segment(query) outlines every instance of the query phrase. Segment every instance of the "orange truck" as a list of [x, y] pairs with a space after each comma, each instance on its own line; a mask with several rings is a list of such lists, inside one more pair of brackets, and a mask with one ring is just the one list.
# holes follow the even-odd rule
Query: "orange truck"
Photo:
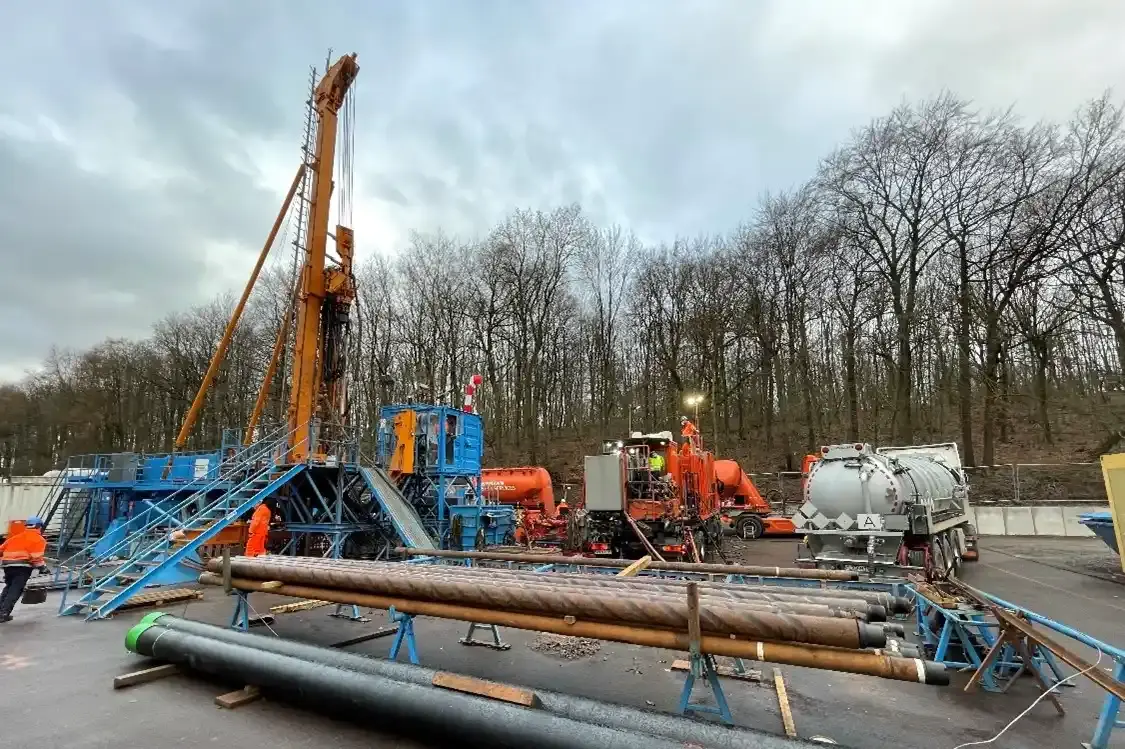
[[583, 503], [586, 513], [584, 552], [635, 559], [655, 549], [663, 558], [704, 559], [709, 545], [719, 543], [721, 506], [716, 488], [714, 455], [702, 448], [698, 440], [689, 439], [677, 444], [669, 431], [603, 442], [601, 455], [585, 457], [583, 493]]
[[723, 511], [722, 519], [725, 526], [733, 529], [736, 534], [745, 539], [755, 539], [765, 535], [789, 535], [797, 532], [792, 520], [785, 516], [773, 514], [772, 509], [737, 462], [733, 460], [715, 460], [716, 486]]

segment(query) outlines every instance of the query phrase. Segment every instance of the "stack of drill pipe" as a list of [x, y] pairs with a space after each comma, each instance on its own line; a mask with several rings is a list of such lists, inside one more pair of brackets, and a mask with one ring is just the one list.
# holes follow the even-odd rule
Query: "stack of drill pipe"
[[[652, 561], [645, 569], [686, 572], [702, 574], [713, 574], [800, 578], [839, 581], [858, 581], [858, 573], [852, 571], [725, 564], [675, 562], [664, 562]], [[402, 555], [538, 564], [582, 565], [587, 566], [625, 568], [633, 562], [621, 559], [544, 554], [523, 554], [487, 551], [429, 550], [401, 547], [394, 550]]]
[[[709, 594], [743, 600], [786, 604], [791, 602], [817, 604], [860, 612], [869, 608], [878, 616], [878, 609], [898, 614], [909, 613], [913, 606], [912, 599], [878, 591], [831, 589], [818, 589], [786, 588], [775, 585], [698, 581], [697, 585], [703, 595]], [[449, 565], [411, 565], [418, 570], [440, 575], [483, 575], [495, 579], [542, 580], [546, 574], [559, 583], [611, 588], [639, 588], [684, 594], [688, 581], [669, 578], [640, 576], [623, 578], [604, 574], [558, 572], [542, 573], [519, 569], [470, 567]], [[356, 560], [332, 560], [338, 564], [351, 564], [365, 566], [380, 564], [389, 569], [399, 568], [403, 564], [396, 562], [375, 563]]]
[[[406, 564], [395, 570], [386, 566], [364, 567], [328, 559], [290, 558], [238, 558], [232, 561], [232, 575], [252, 579], [322, 587], [500, 610], [559, 616], [573, 616], [596, 621], [685, 629], [689, 626], [686, 594], [649, 596], [590, 587], [563, 586], [553, 582], [548, 574], [536, 579], [536, 585], [515, 585], [508, 581], [437, 576]], [[880, 647], [886, 643], [883, 629], [855, 620], [766, 612], [735, 601], [702, 597], [698, 616], [703, 632], [849, 648]], [[212, 572], [221, 569], [221, 560], [213, 560]]]
[[[689, 650], [686, 595], [624, 595], [615, 590], [561, 586], [513, 587], [504, 580], [477, 580], [464, 575], [445, 579], [415, 566], [346, 562], [322, 558], [242, 557], [231, 560], [231, 586], [241, 591], [256, 591], [385, 609], [392, 607], [403, 613], [679, 650]], [[942, 664], [859, 650], [884, 646], [887, 637], [880, 627], [855, 620], [763, 612], [727, 599], [701, 599], [699, 615], [703, 633], [699, 641], [701, 652], [786, 664], [850, 672], [932, 684], [949, 684]], [[211, 585], [223, 585], [222, 561], [213, 559], [199, 581]], [[541, 575], [543, 582], [557, 576]]]
[[[614, 592], [629, 596], [650, 596], [661, 597], [686, 595], [686, 583], [655, 578], [617, 578], [610, 576], [538, 573], [515, 570], [497, 570], [458, 566], [413, 565], [409, 568], [414, 575], [439, 577], [444, 580], [498, 583], [511, 587], [553, 589], [562, 586], [578, 589], [595, 589], [599, 592]], [[724, 599], [745, 607], [767, 612], [856, 619], [871, 622], [886, 622], [887, 614], [885, 606], [869, 603], [861, 598], [795, 595], [791, 597], [755, 590], [744, 590], [740, 584], [699, 584], [701, 599]], [[400, 563], [375, 563], [352, 560], [333, 560], [333, 565], [360, 569], [383, 570], [393, 575], [401, 572], [405, 566]]]

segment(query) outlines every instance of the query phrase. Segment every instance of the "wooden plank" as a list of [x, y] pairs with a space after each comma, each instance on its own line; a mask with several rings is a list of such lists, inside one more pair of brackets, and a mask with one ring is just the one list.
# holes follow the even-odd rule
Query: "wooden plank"
[[531, 690], [448, 672], [437, 672], [431, 681], [434, 686], [476, 695], [527, 707], [538, 707], [539, 701], [536, 694]]
[[158, 606], [190, 600], [202, 598], [205, 593], [201, 590], [181, 588], [177, 589], [156, 590], [135, 595], [119, 606], [119, 610], [131, 609], [148, 606]]
[[398, 633], [398, 626], [385, 627], [375, 631], [357, 636], [334, 643], [329, 647], [336, 648], [342, 648], [379, 638], [392, 635]]
[[283, 586], [285, 582], [279, 581], [269, 581], [261, 583], [259, 587], [263, 590], [271, 590], [279, 588]]
[[647, 555], [637, 560], [616, 574], [617, 577], [630, 577], [635, 576], [641, 571], [645, 569], [652, 562], [652, 557]]
[[242, 689], [231, 692], [215, 697], [214, 701], [217, 706], [228, 709], [234, 709], [255, 702], [261, 698], [261, 694], [259, 688], [255, 686], [247, 686]]
[[[756, 669], [748, 669], [741, 673], [729, 666], [723, 665], [716, 665], [715, 672], [722, 677], [745, 681], [760, 682], [762, 674], [760, 670]], [[675, 671], [691, 671], [690, 661], [682, 659], [677, 659], [672, 664], [671, 669]]]
[[330, 602], [311, 599], [307, 599], [292, 603], [273, 606], [268, 610], [273, 614], [284, 614], [313, 609], [329, 605]]
[[178, 667], [173, 664], [164, 664], [114, 677], [113, 684], [113, 689], [120, 689], [150, 682], [179, 673]]
[[781, 671], [777, 668], [773, 668], [773, 673], [774, 681], [785, 732], [788, 738], [796, 738], [797, 735], [784, 681]]

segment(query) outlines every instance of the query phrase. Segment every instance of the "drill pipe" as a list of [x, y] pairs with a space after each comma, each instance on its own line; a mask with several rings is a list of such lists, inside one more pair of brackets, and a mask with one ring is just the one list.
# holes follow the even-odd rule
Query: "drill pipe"
[[[461, 568], [444, 565], [426, 565], [417, 574], [437, 575], [444, 578], [487, 579], [510, 584], [532, 584], [549, 576], [552, 584], [603, 590], [616, 590], [627, 595], [650, 595], [655, 593], [665, 595], [686, 595], [686, 582], [657, 578], [617, 578], [607, 575], [577, 575], [566, 573], [522, 573], [485, 568], [481, 573], [467, 573], [461, 571], [475, 568]], [[733, 601], [745, 605], [762, 604], [791, 609], [794, 613], [861, 618], [874, 622], [886, 620], [887, 610], [884, 605], [868, 602], [862, 599], [804, 595], [740, 589], [740, 584], [713, 583], [698, 583], [701, 596]], [[828, 608], [832, 613], [818, 613], [808, 606]]]
[[[706, 589], [721, 590], [736, 598], [780, 602], [788, 600], [847, 608], [862, 610], [862, 603], [884, 607], [888, 611], [896, 613], [908, 613], [913, 610], [913, 601], [909, 598], [878, 591], [840, 589], [788, 588], [776, 585], [711, 581], [696, 581], [701, 593]], [[553, 580], [576, 584], [589, 583], [597, 587], [624, 586], [658, 586], [677, 587], [681, 593], [689, 581], [671, 578], [648, 576], [621, 578], [606, 574], [561, 572], [539, 573], [526, 569], [436, 564], [419, 564], [405, 565], [401, 562], [380, 562], [361, 560], [331, 559], [333, 564], [372, 570], [397, 570], [406, 567], [414, 570], [444, 575], [458, 574], [521, 578], [540, 578], [544, 574], [551, 574]], [[279, 557], [269, 559], [298, 563], [305, 561], [328, 562], [322, 557]]]
[[[489, 574], [462, 574], [448, 567], [437, 570], [421, 570], [399, 563], [396, 569], [365, 570], [375, 575], [405, 575], [412, 578], [438, 579], [449, 582], [463, 582], [475, 585], [499, 586], [505, 589], [538, 590], [549, 593], [558, 591], [561, 583], [567, 591], [589, 591], [597, 595], [621, 594], [628, 597], [667, 599], [686, 596], [686, 588], [643, 584], [638, 586], [603, 587], [593, 584], [562, 580], [563, 575], [533, 574], [526, 577], [502, 577]], [[809, 616], [856, 619], [868, 622], [886, 622], [886, 611], [883, 607], [849, 599], [841, 605], [785, 600], [773, 601], [747, 597], [738, 597], [723, 589], [714, 590], [705, 588], [700, 591], [700, 599], [713, 605], [780, 614], [799, 614]], [[338, 565], [336, 560], [326, 560], [323, 564], [310, 565], [322, 570], [326, 569], [355, 570], [364, 568], [348, 565]]]
[[[688, 626], [688, 607], [686, 597], [644, 598], [559, 587], [555, 590], [522, 589], [443, 579], [428, 575], [391, 574], [323, 565], [299, 564], [273, 564], [269, 559], [238, 557], [230, 561], [232, 575], [253, 579], [367, 592], [392, 596], [532, 613], [581, 616], [590, 619], [683, 629]], [[699, 619], [702, 630], [720, 634], [739, 634], [762, 639], [855, 648], [882, 647], [887, 639], [881, 627], [853, 620], [770, 613], [741, 608], [727, 602], [708, 600], [700, 603]]]
[[[687, 633], [643, 627], [578, 620], [569, 623], [563, 618], [375, 595], [357, 592], [288, 584], [266, 588], [266, 581], [235, 578], [230, 582], [235, 589], [249, 592], [262, 591], [272, 594], [382, 609], [394, 608], [404, 613], [587, 638], [681, 651], [690, 651], [690, 640]], [[870, 652], [793, 643], [770, 642], [704, 634], [700, 639], [700, 651], [704, 653], [790, 665], [862, 674], [897, 680], [948, 686], [949, 677], [943, 664]], [[205, 572], [199, 579], [202, 584], [223, 586], [222, 576]]]
[[[699, 563], [665, 562], [652, 561], [646, 569], [716, 574], [740, 575], [850, 581], [858, 580], [858, 573], [849, 571], [777, 567]], [[394, 551], [409, 556], [419, 556], [500, 561], [536, 564], [558, 564], [596, 566], [624, 568], [632, 564], [631, 560], [540, 554], [521, 554], [497, 552], [470, 552], [451, 550], [428, 550], [400, 547]]]

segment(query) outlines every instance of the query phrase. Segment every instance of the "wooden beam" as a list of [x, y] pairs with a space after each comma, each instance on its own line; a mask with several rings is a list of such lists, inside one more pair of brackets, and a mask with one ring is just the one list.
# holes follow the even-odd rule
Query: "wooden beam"
[[616, 574], [617, 577], [630, 577], [635, 576], [649, 565], [652, 561], [652, 556], [646, 555], [631, 564]]
[[258, 687], [254, 686], [247, 686], [242, 689], [231, 692], [215, 697], [214, 701], [217, 706], [228, 709], [234, 709], [255, 702], [261, 698], [261, 693]]
[[329, 605], [329, 602], [312, 599], [309, 599], [287, 604], [283, 604], [270, 607], [269, 611], [273, 614], [284, 614], [313, 609]]
[[[716, 664], [715, 670], [718, 675], [725, 678], [747, 681], [760, 682], [762, 674], [760, 670], [756, 669], [750, 669], [740, 672], [729, 666]], [[676, 671], [682, 671], [686, 672], [691, 670], [690, 660], [678, 659], [671, 664], [671, 670]]]
[[481, 696], [527, 707], [538, 707], [539, 701], [536, 694], [531, 690], [448, 672], [437, 672], [432, 679], [433, 686]]
[[797, 737], [797, 735], [785, 684], [780, 669], [774, 667], [773, 672], [774, 682], [777, 695], [785, 732], [788, 738], [792, 739]]
[[113, 689], [120, 689], [146, 683], [177, 674], [179, 670], [175, 664], [164, 664], [114, 677], [113, 684]]

